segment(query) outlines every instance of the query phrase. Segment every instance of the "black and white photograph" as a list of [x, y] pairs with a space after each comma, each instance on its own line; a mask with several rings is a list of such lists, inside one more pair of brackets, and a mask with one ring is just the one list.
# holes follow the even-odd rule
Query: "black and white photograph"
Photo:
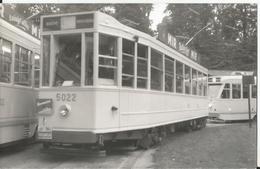
[[230, 168], [260, 168], [260, 134], [258, 113], [258, 42], [258, 3], [254, 1], [250, 2], [182, 2], [166, 1], [128, 2], [124, 1], [92, 2], [38, 1], [32, 2], [7, 0], [0, 4], [0, 169], [94, 169], [98, 168], [115, 169], [129, 169]]

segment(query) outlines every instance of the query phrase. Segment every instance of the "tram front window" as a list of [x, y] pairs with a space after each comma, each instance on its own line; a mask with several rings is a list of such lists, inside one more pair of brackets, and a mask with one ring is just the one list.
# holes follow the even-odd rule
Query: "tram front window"
[[210, 84], [209, 87], [209, 97], [212, 98], [217, 98], [219, 92], [222, 85], [223, 84]]
[[55, 57], [54, 74], [54, 82], [53, 86], [63, 86], [67, 85], [63, 82], [67, 81], [71, 81], [74, 86], [79, 86], [80, 84], [81, 72], [81, 35], [57, 35], [54, 39], [54, 49]]

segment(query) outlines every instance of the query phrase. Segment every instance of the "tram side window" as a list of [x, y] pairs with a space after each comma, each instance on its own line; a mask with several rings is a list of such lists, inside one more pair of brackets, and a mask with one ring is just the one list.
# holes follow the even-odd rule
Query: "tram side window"
[[252, 98], [256, 98], [257, 96], [257, 86], [256, 85], [252, 85]]
[[39, 54], [35, 54], [34, 59], [34, 87], [38, 87], [37, 88], [39, 87], [39, 83], [40, 69], [40, 55]]
[[241, 98], [241, 84], [232, 84], [232, 97], [233, 99], [237, 99]]
[[225, 84], [224, 88], [221, 95], [221, 98], [225, 99], [229, 99], [230, 97], [230, 84]]
[[116, 84], [117, 74], [117, 52], [116, 54], [117, 48], [117, 41], [116, 37], [111, 36], [103, 34], [99, 34], [99, 78], [100, 84], [107, 85], [114, 85]]
[[1, 45], [0, 52], [0, 82], [4, 82], [9, 83], [11, 79], [11, 71], [12, 53], [12, 43], [4, 39], [0, 38], [0, 47]]
[[85, 36], [85, 42], [86, 40], [85, 45], [86, 45], [85, 47], [86, 51], [85, 52], [86, 59], [85, 63], [86, 61], [85, 78], [85, 85], [93, 85], [93, 33], [87, 33]]
[[203, 74], [200, 72], [198, 72], [198, 94], [199, 96], [203, 96], [203, 82], [204, 84], [203, 78]]
[[189, 66], [185, 65], [185, 80], [184, 78], [185, 84], [185, 92], [186, 94], [190, 94], [191, 92], [191, 68]]
[[249, 86], [247, 85], [243, 85], [243, 98], [248, 98], [249, 92], [248, 94]]
[[148, 47], [144, 45], [140, 44], [138, 44], [137, 51], [137, 88], [147, 88], [148, 70]]
[[134, 85], [134, 63], [135, 47], [135, 43], [131, 41], [124, 39], [123, 40], [123, 46], [122, 50], [123, 54], [122, 59], [122, 86], [131, 87], [135, 86]]
[[42, 55], [43, 53], [42, 58], [43, 56], [42, 63], [42, 86], [49, 86], [50, 82], [49, 84], [50, 70], [50, 36], [43, 36], [43, 39], [42, 46], [43, 44], [42, 48], [43, 46]]
[[208, 87], [207, 82], [207, 75], [205, 74], [203, 74], [203, 95], [206, 96], [207, 96], [207, 85]]
[[183, 79], [184, 81], [183, 76], [183, 64], [181, 62], [177, 61], [176, 62], [176, 92], [179, 93], [183, 93]]
[[174, 90], [174, 59], [170, 58], [169, 56], [165, 56], [165, 91], [173, 92]]
[[151, 89], [156, 90], [162, 90], [162, 76], [163, 72], [162, 67], [163, 58], [161, 53], [153, 49], [151, 49]]
[[27, 86], [31, 86], [32, 82], [32, 52], [27, 49], [24, 48], [18, 45], [16, 45], [15, 48], [15, 62], [14, 79], [14, 83], [17, 84]]
[[193, 69], [192, 70], [192, 94], [195, 95], [197, 94], [197, 84], [198, 86], [197, 81], [198, 83], [197, 76], [197, 70]]

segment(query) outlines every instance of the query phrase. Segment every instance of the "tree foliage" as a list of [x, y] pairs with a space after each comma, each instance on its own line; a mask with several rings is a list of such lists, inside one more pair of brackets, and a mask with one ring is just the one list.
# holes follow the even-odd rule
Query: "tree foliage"
[[199, 31], [208, 25], [206, 29], [200, 32], [189, 44], [189, 46], [196, 49], [202, 55], [202, 64], [210, 69], [246, 70], [251, 70], [256, 71], [257, 49], [257, 8], [255, 4], [168, 4], [166, 11], [170, 12], [170, 19], [164, 20], [164, 21], [172, 34], [178, 37], [187, 37], [178, 40], [187, 42], [187, 40], [195, 35]]

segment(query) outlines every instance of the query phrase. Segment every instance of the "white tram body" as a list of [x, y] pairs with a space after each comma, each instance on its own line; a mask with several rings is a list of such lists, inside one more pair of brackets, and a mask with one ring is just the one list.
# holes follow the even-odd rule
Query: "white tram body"
[[38, 138], [44, 142], [61, 143], [95, 143], [101, 140], [124, 139], [133, 139], [141, 136], [139, 131], [196, 119], [202, 119], [208, 117], [207, 80], [207, 69], [147, 34], [141, 32], [122, 24], [111, 16], [98, 12], [86, 12], [82, 13], [43, 16], [41, 19], [42, 53], [41, 61], [42, 65], [39, 95], [39, 117]]
[[39, 84], [39, 75], [40, 41], [34, 37], [20, 29], [14, 26], [0, 17], [0, 146], [4, 146], [17, 141], [32, 137], [36, 133], [37, 119], [37, 112], [36, 107], [37, 91], [33, 88]]
[[209, 118], [211, 119], [227, 121], [248, 120], [249, 118], [249, 108], [248, 97], [250, 97], [251, 118], [252, 120], [256, 115], [256, 85], [252, 85], [249, 92], [249, 86], [243, 86], [242, 81], [242, 75], [231, 75], [229, 76], [215, 76], [209, 77], [209, 83], [208, 81], [209, 89], [209, 96], [210, 100], [209, 107]]

